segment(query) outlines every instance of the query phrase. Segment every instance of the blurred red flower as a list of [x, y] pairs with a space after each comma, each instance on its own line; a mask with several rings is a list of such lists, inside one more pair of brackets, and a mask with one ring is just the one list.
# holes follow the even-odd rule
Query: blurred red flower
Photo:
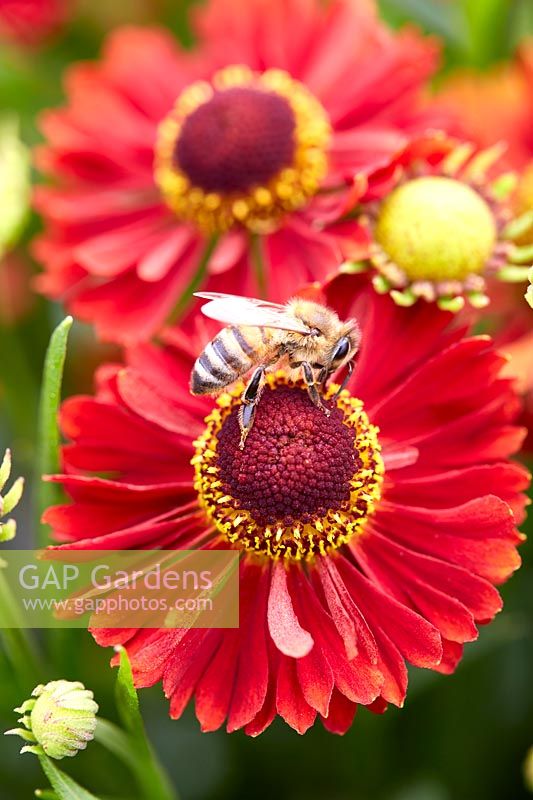
[[33, 308], [35, 297], [31, 290], [31, 282], [32, 272], [30, 266], [20, 253], [15, 251], [0, 258], [0, 324], [7, 326], [15, 325], [27, 316]]
[[57, 30], [64, 23], [73, 0], [0, 0], [0, 38], [25, 46], [33, 46], [38, 44]]
[[445, 82], [438, 95], [438, 100], [456, 119], [461, 133], [471, 138], [481, 147], [489, 147], [499, 140], [508, 144], [505, 156], [508, 168], [520, 170], [527, 166], [533, 157], [533, 40], [525, 40], [519, 49], [516, 59], [512, 62], [498, 65], [486, 72], [480, 73], [464, 69], [455, 73]]
[[421, 111], [421, 89], [436, 67], [438, 45], [410, 29], [393, 34], [376, 18], [373, 4], [364, 0], [335, 0], [327, 6], [315, 0], [213, 0], [193, 18], [199, 46], [193, 53], [182, 51], [168, 33], [161, 30], [125, 28], [111, 34], [99, 63], [74, 66], [66, 77], [67, 107], [44, 114], [41, 125], [48, 142], [38, 155], [39, 166], [57, 185], [38, 189], [35, 201], [45, 220], [47, 230], [36, 246], [36, 254], [46, 267], [38, 286], [49, 296], [63, 299], [74, 314], [95, 323], [101, 337], [123, 341], [146, 339], [159, 328], [183, 296], [205, 281], [210, 288], [286, 299], [304, 281], [325, 277], [344, 257], [338, 237], [321, 231], [322, 216], [344, 202], [355, 173], [383, 164], [405, 141], [408, 133], [440, 122], [431, 110]]
[[498, 377], [504, 359], [496, 353], [488, 336], [465, 338], [448, 313], [422, 303], [404, 310], [352, 276], [342, 276], [328, 286], [324, 299], [344, 318], [354, 314], [362, 326], [362, 351], [348, 390], [330, 404], [333, 413], [327, 418], [298, 385], [288, 385], [280, 374], [271, 377], [243, 451], [238, 449], [238, 390], [224, 396], [219, 406], [210, 398], [190, 396], [188, 385], [192, 363], [214, 329], [197, 315], [190, 330], [174, 329], [163, 348], [147, 344], [129, 349], [126, 368], [111, 364], [99, 370], [97, 395], [72, 398], [64, 404], [61, 416], [63, 434], [71, 441], [63, 449], [65, 475], [57, 476], [73, 502], [49, 509], [44, 516], [65, 548], [87, 549], [235, 547], [241, 551], [239, 630], [102, 630], [92, 632], [101, 645], [123, 643], [128, 649], [138, 687], [162, 681], [172, 716], [178, 718], [193, 695], [203, 731], [226, 727], [258, 735], [278, 714], [302, 734], [319, 716], [327, 730], [342, 734], [350, 726], [358, 703], [382, 712], [388, 703], [403, 705], [407, 686], [406, 662], [447, 673], [454, 671], [465, 643], [478, 637], [477, 624], [489, 622], [502, 606], [496, 588], [519, 566], [517, 525], [523, 518], [528, 472], [508, 459], [519, 447], [524, 433], [513, 425], [518, 403], [508, 381]]

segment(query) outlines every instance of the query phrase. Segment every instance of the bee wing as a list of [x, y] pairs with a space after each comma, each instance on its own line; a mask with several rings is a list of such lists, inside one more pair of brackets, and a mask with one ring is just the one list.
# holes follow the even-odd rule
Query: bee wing
[[200, 292], [194, 295], [211, 301], [200, 309], [208, 317], [228, 325], [236, 325], [275, 328], [308, 335], [312, 332], [305, 324], [287, 312], [287, 307], [258, 299], [220, 293]]

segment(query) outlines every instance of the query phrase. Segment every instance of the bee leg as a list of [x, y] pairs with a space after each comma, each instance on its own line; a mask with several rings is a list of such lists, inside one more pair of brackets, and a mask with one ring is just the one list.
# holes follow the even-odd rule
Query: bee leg
[[316, 382], [320, 387], [321, 391], [324, 391], [326, 387], [326, 383], [330, 373], [328, 372], [327, 367], [322, 367], [319, 373], [318, 378]]
[[324, 412], [326, 416], [330, 416], [330, 411], [323, 403], [318, 390], [311, 365], [307, 362], [303, 361], [301, 366], [308, 393], [313, 404]]
[[347, 363], [347, 371], [338, 389], [333, 398], [335, 402], [341, 393], [345, 388], [353, 372], [354, 368], [354, 360], [352, 360]]
[[240, 450], [244, 449], [245, 440], [253, 425], [256, 409], [258, 403], [263, 389], [265, 368], [264, 366], [260, 366], [253, 373], [241, 397], [242, 403], [239, 409], [239, 424], [241, 432], [241, 437], [239, 445]]

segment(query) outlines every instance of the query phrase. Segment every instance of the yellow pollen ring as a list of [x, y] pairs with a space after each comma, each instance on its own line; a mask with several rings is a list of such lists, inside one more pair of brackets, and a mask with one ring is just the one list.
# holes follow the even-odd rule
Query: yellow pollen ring
[[[154, 178], [168, 206], [182, 219], [192, 222], [206, 234], [226, 231], [237, 225], [242, 225], [255, 233], [267, 233], [275, 229], [284, 215], [300, 208], [318, 191], [328, 169], [327, 150], [331, 136], [331, 127], [326, 112], [320, 103], [303, 84], [293, 79], [284, 70], [270, 69], [258, 75], [245, 66], [237, 65], [225, 68], [214, 75], [211, 83], [200, 81], [189, 86], [179, 96], [173, 109], [159, 126], [154, 163]], [[295, 122], [293, 164], [282, 169], [263, 185], [256, 186], [245, 192], [222, 193], [214, 191], [208, 192], [194, 185], [174, 161], [175, 147], [186, 117], [213, 97], [215, 92], [236, 87], [249, 87], [276, 93], [287, 101], [293, 113]]]
[[[353, 397], [345, 389], [337, 399], [336, 405], [344, 414], [344, 424], [355, 430], [354, 446], [359, 464], [350, 482], [350, 499], [337, 508], [330, 509], [322, 516], [305, 523], [296, 520], [289, 525], [282, 522], [270, 525], [257, 524], [249, 511], [240, 507], [239, 502], [228, 494], [219, 478], [217, 463], [218, 435], [226, 418], [240, 406], [243, 385], [239, 384], [232, 390], [221, 395], [217, 401], [217, 407], [207, 416], [205, 432], [194, 442], [195, 454], [191, 462], [195, 471], [194, 487], [198, 493], [199, 501], [209, 519], [228, 542], [240, 549], [274, 559], [283, 559], [287, 561], [308, 561], [319, 555], [326, 555], [363, 533], [368, 518], [373, 512], [381, 497], [384, 469], [377, 427], [370, 423], [361, 400]], [[283, 384], [303, 389], [302, 384], [289, 381], [282, 370], [267, 375], [267, 382], [272, 389]], [[338, 386], [331, 384], [324, 395], [329, 400], [338, 390]]]

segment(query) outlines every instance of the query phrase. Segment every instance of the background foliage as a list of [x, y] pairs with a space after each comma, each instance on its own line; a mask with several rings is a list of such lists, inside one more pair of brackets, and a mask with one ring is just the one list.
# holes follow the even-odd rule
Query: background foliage
[[[503, 590], [506, 609], [475, 645], [466, 645], [466, 657], [452, 679], [420, 671], [412, 674], [406, 707], [400, 711], [392, 707], [382, 718], [361, 710], [351, 731], [343, 738], [333, 737], [317, 726], [302, 738], [278, 721], [255, 741], [239, 733], [201, 735], [191, 712], [178, 722], [170, 721], [160, 687], [140, 692], [143, 714], [153, 745], [185, 800], [216, 800], [277, 797], [281, 800], [497, 800], [529, 797], [522, 775], [524, 758], [533, 741], [533, 592], [532, 544], [523, 547], [524, 567]], [[62, 34], [41, 49], [25, 52], [5, 47], [0, 50], [0, 109], [18, 114], [25, 143], [39, 142], [36, 120], [41, 109], [61, 103], [61, 75], [70, 62], [97, 55], [105, 31], [118, 22], [159, 20], [171, 28], [185, 44], [191, 43], [184, 0], [86, 0]], [[533, 3], [529, 0], [382, 0], [382, 13], [394, 27], [411, 21], [445, 40], [444, 72], [462, 65], [484, 69], [497, 60], [510, 57], [520, 37], [533, 33]], [[0, 322], [0, 452], [9, 444], [18, 458], [14, 473], [30, 475], [36, 461], [37, 405], [43, 358], [50, 333], [62, 316], [61, 310], [36, 298], [31, 312], [16, 329]], [[15, 674], [0, 648], [0, 729], [13, 726], [12, 708], [24, 699], [35, 684], [58, 677], [80, 680], [93, 690], [105, 717], [115, 719], [114, 676], [108, 665], [109, 654], [95, 645], [89, 635], [79, 631], [51, 631], [38, 641], [40, 655]], [[99, 795], [130, 798], [136, 795], [132, 776], [96, 742], [66, 767], [73, 777]], [[9, 738], [0, 745], [0, 799], [31, 798], [36, 787], [46, 785], [36, 758], [18, 755], [18, 742]], [[96, 351], [86, 344], [92, 334], [77, 323], [71, 333], [64, 388], [66, 392], [89, 389]], [[27, 491], [19, 519], [18, 547], [31, 546], [36, 514]], [[39, 226], [33, 218], [20, 248], [27, 255], [26, 244]], [[96, 358], [108, 357], [111, 349], [99, 347]]]

